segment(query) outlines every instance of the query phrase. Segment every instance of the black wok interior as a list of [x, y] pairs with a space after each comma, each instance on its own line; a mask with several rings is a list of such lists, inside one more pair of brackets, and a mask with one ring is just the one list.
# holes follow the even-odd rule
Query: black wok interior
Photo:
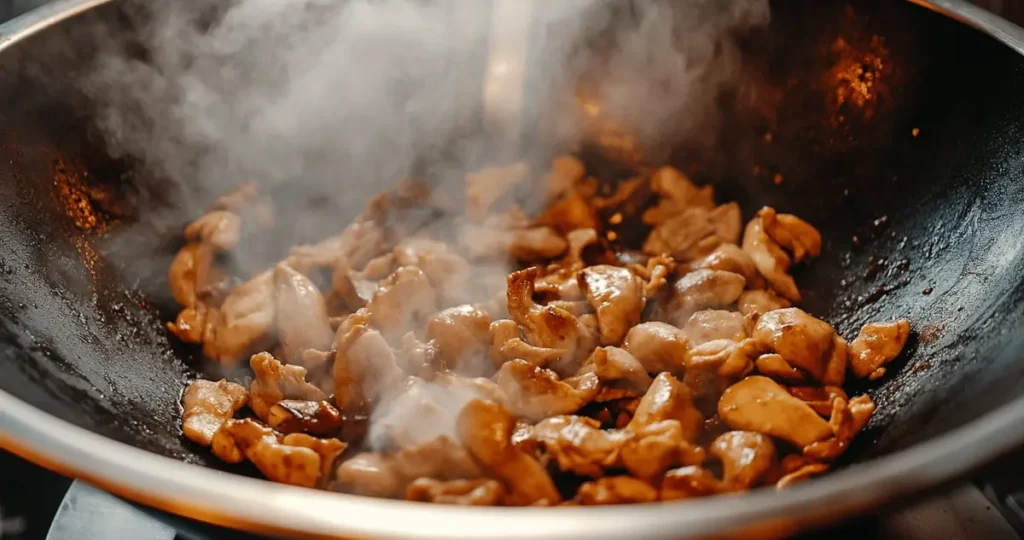
[[[826, 242], [823, 256], [797, 273], [807, 309], [833, 323], [849, 339], [865, 321], [907, 317], [916, 331], [908, 349], [881, 381], [864, 385], [880, 407], [869, 428], [848, 455], [852, 462], [899, 450], [969, 422], [1018, 396], [1024, 386], [1024, 129], [1024, 58], [987, 36], [909, 3], [884, 1], [825, 2], [792, 0], [774, 3], [772, 27], [748, 38], [745, 49], [760, 89], [753, 100], [741, 91], [722, 99], [728, 115], [713, 148], [678, 148], [673, 159], [699, 181], [716, 183], [721, 198], [736, 198], [749, 216], [763, 204], [800, 215], [821, 229]], [[119, 10], [109, 6], [49, 29], [0, 56], [0, 388], [56, 416], [97, 433], [165, 456], [213, 465], [206, 452], [187, 444], [179, 432], [179, 398], [185, 384], [196, 376], [194, 354], [174, 344], [161, 324], [170, 314], [163, 271], [174, 250], [184, 219], [154, 227], [148, 216], [162, 201], [139, 198], [140, 186], [158, 181], [136, 164], [107, 157], [101, 136], [89, 125], [89, 105], [75, 93], [74, 71], [88, 66], [90, 26], [98, 21], [116, 25]], [[833, 72], [843, 53], [832, 46], [839, 36], [854, 50], [883, 56], [871, 99], [863, 105], [835, 103], [841, 84]], [[143, 262], [134, 253], [160, 254]]]

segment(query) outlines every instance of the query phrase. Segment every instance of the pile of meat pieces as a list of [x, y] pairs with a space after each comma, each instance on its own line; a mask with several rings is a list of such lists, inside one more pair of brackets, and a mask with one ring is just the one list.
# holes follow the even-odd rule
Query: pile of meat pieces
[[[710, 187], [698, 188], [679, 171], [665, 166], [646, 180], [659, 201], [641, 216], [652, 229], [641, 251], [623, 257], [606, 243], [581, 162], [560, 157], [543, 180], [552, 202], [541, 217], [531, 221], [517, 205], [500, 206], [508, 194], [529, 181], [529, 169], [521, 165], [485, 171], [467, 178], [465, 209], [455, 240], [444, 243], [419, 234], [397, 238], [389, 216], [407, 201], [392, 193], [378, 196], [350, 227], [319, 244], [294, 248], [282, 262], [237, 286], [226, 286], [215, 255], [233, 250], [246, 228], [263, 226], [259, 220], [242, 220], [240, 209], [264, 204], [250, 186], [225, 197], [186, 230], [187, 242], [169, 271], [172, 290], [184, 309], [169, 330], [227, 369], [248, 358], [252, 376], [246, 386], [225, 380], [192, 382], [183, 396], [183, 435], [231, 464], [248, 460], [273, 481], [352, 493], [431, 502], [478, 505], [612, 504], [687, 498], [773, 485], [783, 487], [825, 471], [869, 421], [876, 406], [868, 396], [849, 397], [842, 388], [848, 376], [876, 379], [900, 352], [910, 334], [908, 321], [869, 324], [849, 343], [828, 324], [791, 305], [801, 299], [789, 267], [821, 253], [820, 233], [797, 217], [763, 207], [744, 227], [737, 204], [715, 205]], [[605, 252], [601, 263], [588, 264], [587, 250]], [[524, 269], [492, 276], [511, 260]]]

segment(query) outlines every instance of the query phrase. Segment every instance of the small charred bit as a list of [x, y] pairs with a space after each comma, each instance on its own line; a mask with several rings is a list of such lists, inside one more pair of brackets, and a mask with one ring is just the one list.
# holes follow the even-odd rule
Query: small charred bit
[[652, 502], [658, 500], [658, 490], [642, 480], [628, 476], [609, 476], [586, 482], [580, 486], [575, 499], [582, 505], [603, 505]]
[[562, 499], [552, 480], [542, 465], [530, 456], [515, 447], [510, 440], [516, 425], [515, 418], [500, 405], [488, 401], [472, 400], [464, 406], [457, 420], [457, 428], [460, 439], [474, 459], [497, 479], [504, 483], [509, 492], [508, 503], [512, 505], [558, 504]]
[[216, 382], [204, 380], [195, 380], [186, 389], [182, 398], [183, 413], [182, 418], [182, 431], [187, 438], [200, 445], [209, 446], [217, 430], [240, 409], [245, 406], [248, 396], [245, 388], [240, 385], [223, 380]]
[[885, 374], [885, 364], [898, 357], [910, 336], [910, 324], [905, 319], [886, 323], [870, 323], [863, 326], [859, 334], [849, 345], [849, 365], [853, 374], [859, 378], [869, 378], [873, 380], [879, 378]]
[[828, 438], [833, 434], [829, 424], [804, 402], [792, 396], [781, 386], [770, 379], [760, 376], [750, 376], [729, 387], [723, 394], [719, 402], [718, 409], [719, 414], [725, 423], [736, 430], [757, 432], [784, 440], [800, 448]]
[[252, 356], [250, 360], [250, 366], [254, 374], [254, 379], [250, 387], [250, 407], [259, 419], [267, 420], [271, 407], [286, 399], [316, 401], [323, 401], [327, 396], [322, 390], [306, 381], [307, 369], [296, 365], [284, 365], [268, 353], [260, 353]]
[[406, 500], [424, 502], [470, 506], [503, 506], [506, 495], [505, 490], [501, 483], [491, 479], [480, 479], [468, 480], [462, 479], [445, 481], [428, 478], [421, 478], [414, 481], [408, 486], [405, 496]]
[[719, 270], [698, 269], [685, 275], [674, 283], [665, 310], [666, 321], [681, 328], [693, 314], [701, 310], [725, 308], [735, 302], [743, 291], [746, 281], [741, 275]]
[[666, 323], [658, 322], [644, 322], [633, 327], [627, 334], [623, 342], [623, 348], [637, 359], [649, 373], [659, 373], [663, 372], [680, 373], [684, 371], [689, 359], [689, 341], [684, 331], [679, 328]]
[[731, 431], [720, 436], [712, 443], [710, 451], [712, 455], [721, 461], [723, 469], [723, 482], [733, 488], [739, 490], [745, 490], [753, 487], [771, 471], [775, 464], [776, 452], [775, 446], [770, 438], [759, 433], [744, 431]]
[[327, 401], [282, 400], [271, 407], [268, 413], [267, 423], [270, 427], [284, 434], [299, 433], [308, 433], [318, 436], [327, 436], [335, 434], [343, 427], [343, 419], [339, 411]]
[[692, 465], [670, 470], [664, 475], [659, 492], [660, 500], [675, 500], [706, 496], [725, 492], [729, 489], [709, 471], [701, 466]]
[[787, 364], [802, 370], [818, 381], [823, 381], [830, 359], [835, 340], [836, 332], [829, 324], [816, 318], [797, 308], [785, 308], [766, 313], [759, 318], [753, 333], [753, 338], [782, 357]]

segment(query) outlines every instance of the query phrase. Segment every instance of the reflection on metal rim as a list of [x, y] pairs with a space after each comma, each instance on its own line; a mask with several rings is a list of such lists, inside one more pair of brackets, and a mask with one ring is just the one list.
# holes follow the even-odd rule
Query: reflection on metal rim
[[[946, 482], [980, 466], [1024, 443], [1024, 398], [1019, 399], [967, 425], [909, 449], [839, 471], [779, 493], [771, 489], [683, 502], [596, 508], [466, 508], [357, 497], [281, 485], [186, 464], [108, 439], [56, 418], [0, 390], [0, 445], [23, 457], [63, 473], [84, 479], [112, 493], [165, 511], [216, 524], [270, 534], [298, 534], [308, 537], [474, 539], [583, 538], [612, 540], [641, 533], [648, 538], [691, 538], [743, 534], [758, 538], [782, 536], [805, 527], [834, 520]], [[0, 26], [0, 51], [33, 34], [111, 0], [60, 0]], [[985, 31], [1024, 55], [1024, 30], [959, 0], [911, 1]]]

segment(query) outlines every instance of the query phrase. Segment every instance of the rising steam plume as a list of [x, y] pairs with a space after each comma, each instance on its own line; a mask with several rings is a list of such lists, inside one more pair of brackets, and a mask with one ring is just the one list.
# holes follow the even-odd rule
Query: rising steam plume
[[[176, 186], [180, 211], [194, 216], [215, 196], [245, 181], [257, 181], [275, 189], [280, 227], [297, 229], [284, 237], [310, 240], [336, 233], [374, 193], [412, 174], [427, 174], [459, 188], [462, 173], [506, 157], [509, 147], [495, 148], [486, 141], [479, 102], [492, 22], [486, 2], [479, 0], [195, 0], [150, 2], [140, 20], [143, 55], [115, 50], [101, 55], [82, 82], [98, 113], [97, 122], [109, 148], [117, 155], [133, 157]], [[586, 78], [603, 114], [623, 121], [644, 145], [656, 148], [658, 142], [715, 137], [718, 92], [734, 83], [741, 72], [734, 33], [768, 23], [768, 0], [542, 0], [534, 2], [535, 29], [531, 36], [525, 108], [544, 112], [535, 128], [555, 136], [526, 136], [516, 154], [540, 158], [532, 166], [539, 177], [552, 151], [536, 145], [568, 144], [587, 135], [586, 123], [575, 102], [577, 83]], [[331, 221], [302, 219], [314, 205]], [[526, 208], [538, 208], [543, 201], [523, 201]], [[488, 267], [482, 271], [503, 273], [509, 269]]]

